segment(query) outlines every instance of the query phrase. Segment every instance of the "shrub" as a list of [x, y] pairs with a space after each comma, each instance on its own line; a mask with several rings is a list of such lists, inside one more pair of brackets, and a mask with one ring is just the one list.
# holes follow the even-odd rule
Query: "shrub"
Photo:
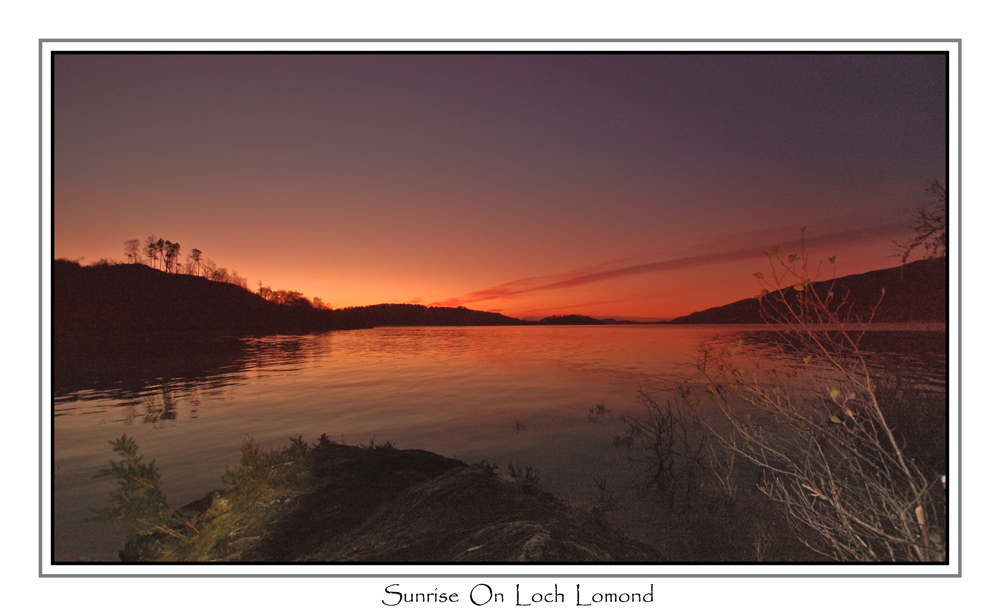
[[607, 408], [603, 402], [589, 409], [588, 414], [588, 423], [598, 423], [605, 418], [609, 419], [613, 416], [613, 411]]
[[239, 464], [233, 469], [228, 469], [223, 476], [223, 482], [232, 498], [242, 507], [255, 508], [265, 506], [273, 493], [295, 484], [307, 467], [309, 447], [301, 437], [290, 438], [290, 444], [284, 447], [272, 449], [263, 449], [253, 437], [248, 435], [243, 440]]
[[537, 486], [540, 477], [538, 471], [530, 465], [523, 467], [518, 463], [512, 462], [508, 462], [508, 474], [518, 487], [527, 488]]
[[167, 503], [166, 496], [161, 487], [159, 471], [155, 467], [155, 461], [143, 462], [143, 456], [138, 453], [138, 445], [133, 438], [124, 435], [118, 439], [109, 442], [112, 446], [113, 451], [121, 457], [120, 462], [109, 461], [108, 467], [100, 469], [93, 479], [114, 478], [119, 486], [110, 496], [112, 504], [98, 513], [103, 520], [123, 520], [130, 523], [129, 537], [142, 530], [156, 530], [177, 538], [185, 537], [173, 527], [180, 521], [180, 517]]
[[670, 401], [662, 405], [640, 388], [639, 399], [645, 408], [644, 412], [625, 412], [620, 415], [620, 420], [624, 425], [624, 431], [614, 437], [614, 445], [628, 449], [633, 455], [632, 461], [641, 466], [646, 489], [655, 486], [660, 490], [674, 492], [678, 486], [678, 479], [683, 478], [686, 490], [689, 496], [697, 471], [704, 466], [706, 450], [702, 433], [686, 411], [676, 408]]
[[[838, 561], [943, 561], [946, 552], [943, 529], [938, 520], [943, 517], [944, 476], [932, 477], [906, 451], [883, 407], [884, 397], [859, 345], [872, 315], [852, 316], [843, 299], [835, 303], [833, 287], [821, 295], [812, 283], [820, 274], [819, 267], [811, 270], [804, 252], [783, 256], [775, 249], [768, 252], [770, 275], [755, 274], [762, 284], [761, 311], [771, 323], [779, 325], [780, 361], [765, 357], [740, 341], [711, 341], [704, 345], [698, 369], [703, 382], [698, 388], [681, 388], [681, 395], [717, 445], [755, 464], [760, 470], [758, 488], [783, 507], [791, 522], [801, 528], [800, 540], [816, 553]], [[716, 408], [724, 419], [720, 427], [709, 414]]]
[[290, 500], [309, 479], [323, 451], [334, 446], [324, 434], [317, 445], [311, 447], [300, 437], [291, 438], [287, 446], [264, 450], [252, 436], [244, 437], [239, 465], [226, 471], [223, 477], [224, 488], [179, 510], [170, 509], [160, 483], [160, 476], [153, 461], [145, 463], [133, 438], [124, 436], [110, 443], [122, 459], [99, 471], [94, 478], [112, 477], [118, 481], [118, 487], [111, 495], [112, 505], [101, 512], [101, 519], [122, 519], [132, 523], [129, 533], [124, 538], [121, 557], [126, 560], [192, 561], [204, 559], [208, 554], [226, 555], [239, 550], [231, 545], [236, 538], [257, 532], [274, 512], [272, 505]]

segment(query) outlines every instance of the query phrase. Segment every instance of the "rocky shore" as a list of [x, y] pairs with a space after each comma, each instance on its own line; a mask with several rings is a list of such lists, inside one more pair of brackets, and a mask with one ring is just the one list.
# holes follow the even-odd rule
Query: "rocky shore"
[[[228, 474], [227, 486], [179, 510], [173, 531], [136, 534], [119, 554], [123, 561], [326, 563], [472, 563], [663, 562], [656, 550], [629, 539], [612, 528], [598, 509], [573, 506], [536, 487], [529, 478], [512, 473], [505, 477], [495, 466], [483, 463], [470, 465], [421, 450], [399, 450], [389, 446], [355, 447], [336, 444], [323, 438], [318, 445], [293, 447], [264, 461], [270, 468], [261, 486], [247, 488], [247, 472], [240, 481]], [[275, 482], [275, 468], [283, 479]]]

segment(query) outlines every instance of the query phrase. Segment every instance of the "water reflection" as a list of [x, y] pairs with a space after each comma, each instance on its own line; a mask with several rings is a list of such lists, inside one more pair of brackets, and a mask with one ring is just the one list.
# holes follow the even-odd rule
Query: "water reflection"
[[201, 400], [197, 387], [188, 384], [178, 387], [170, 383], [162, 383], [153, 391], [123, 403], [122, 408], [123, 421], [128, 425], [138, 420], [144, 423], [151, 424], [164, 421], [177, 419], [178, 396], [185, 397], [189, 400], [191, 419], [197, 418], [197, 410]]
[[[947, 333], [941, 329], [919, 330], [906, 330], [886, 328], [861, 332], [847, 332], [858, 344], [863, 358], [874, 376], [901, 379], [905, 386], [920, 390], [942, 392], [947, 384], [948, 344]], [[718, 339], [728, 344], [733, 344], [740, 340], [754, 348], [760, 356], [775, 362], [785, 362], [790, 357], [800, 356], [802, 352], [797, 347], [801, 342], [800, 338], [787, 336], [778, 331], [767, 329], [758, 329], [739, 332], [726, 332], [717, 335]]]
[[[103, 412], [109, 407], [120, 407], [122, 420], [128, 424], [138, 421], [149, 424], [177, 419], [181, 408], [191, 420], [196, 418], [203, 400], [219, 399], [252, 380], [266, 378], [268, 373], [299, 371], [315, 364], [322, 355], [330, 352], [328, 339], [310, 336], [278, 336], [263, 338], [248, 338], [227, 341], [220, 351], [207, 351], [201, 347], [170, 351], [158, 356], [155, 362], [144, 362], [137, 365], [105, 365], [99, 379], [89, 373], [96, 368], [91, 364], [72, 370], [54, 370], [54, 410], [57, 417], [69, 414]], [[65, 367], [73, 358], [61, 357], [55, 362]], [[113, 401], [117, 404], [104, 404]]]
[[[139, 441], [147, 457], [156, 461], [174, 505], [181, 506], [218, 486], [222, 473], [238, 459], [241, 437], [250, 433], [267, 447], [281, 444], [300, 434], [308, 441], [325, 432], [348, 444], [391, 441], [400, 448], [420, 448], [470, 461], [493, 460], [505, 468], [509, 460], [541, 469], [543, 486], [563, 496], [592, 492], [594, 477], [622, 463], [605, 426], [586, 421], [588, 411], [597, 405], [618, 411], [638, 408], [638, 387], [652, 394], [693, 378], [698, 345], [707, 338], [740, 339], [776, 359], [783, 351], [773, 332], [736, 327], [660, 326], [540, 326], [536, 327], [403, 327], [221, 341], [216, 345], [183, 345], [131, 366], [123, 362], [93, 362], [72, 368], [72, 357], [55, 358], [64, 369], [54, 371], [54, 427], [56, 551], [61, 559], [113, 558], [117, 545], [88, 532], [82, 522], [106, 497], [105, 487], [88, 480], [109, 459], [108, 441], [125, 433]], [[900, 368], [923, 387], [944, 384], [947, 368], [944, 333], [893, 334], [870, 337], [872, 365]]]
[[[554, 381], [614, 384], [656, 392], [697, 377], [698, 346], [708, 340], [752, 346], [761, 358], [780, 364], [796, 354], [795, 340], [767, 328], [701, 327], [581, 327], [485, 328], [390, 328], [300, 336], [276, 336], [229, 341], [222, 349], [196, 358], [199, 348], [162, 356], [187, 358], [182, 364], [157, 363], [161, 370], [151, 375], [147, 365], [120, 370], [107, 365], [100, 381], [65, 378], [66, 372], [54, 374], [54, 416], [101, 413], [117, 407], [124, 423], [156, 424], [181, 418], [196, 419], [205, 401], [241, 400], [240, 389], [250, 384], [272, 386], [292, 399], [309, 398], [312, 405], [328, 395], [365, 395], [374, 406], [399, 407], [397, 398], [422, 397], [429, 403], [456, 395], [485, 407], [512, 392], [493, 391], [513, 385], [532, 392], [538, 382], [550, 387]], [[874, 374], [890, 374], [903, 380], [902, 386], [920, 390], [943, 391], [947, 377], [947, 337], [944, 332], [872, 331], [862, 338], [864, 355]], [[535, 398], [519, 397], [530, 407]], [[255, 397], [244, 401], [253, 407]]]

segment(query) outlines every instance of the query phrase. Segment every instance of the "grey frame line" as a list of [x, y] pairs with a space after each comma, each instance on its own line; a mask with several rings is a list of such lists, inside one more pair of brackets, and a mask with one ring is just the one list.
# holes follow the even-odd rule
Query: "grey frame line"
[[38, 478], [39, 484], [38, 503], [39, 507], [38, 520], [39, 577], [43, 577], [43, 532], [44, 516], [43, 483], [44, 479], [43, 462], [43, 435], [44, 389], [43, 378], [44, 370], [43, 347], [44, 339], [43, 332], [44, 282], [43, 278], [44, 256], [43, 244], [44, 222], [43, 171], [44, 160], [43, 147], [44, 128], [43, 103], [44, 86], [43, 82], [44, 56], [44, 43], [39, 40], [39, 76], [38, 91], [39, 105], [38, 128], [38, 220], [39, 228], [38, 283], [39, 318], [38, 345], [38, 387], [39, 403], [38, 424], [39, 428], [38, 455]]
[[514, 38], [480, 39], [450, 38], [432, 39], [398, 39], [361, 38], [357, 39], [39, 39], [40, 43], [93, 42], [126, 43], [139, 42], [143, 43], [184, 42], [200, 43], [204, 42], [219, 43], [247, 42], [256, 43], [433, 43], [437, 42], [454, 43], [602, 43], [789, 43], [866, 43], [870, 42], [887, 43], [960, 43], [962, 39], [629, 39], [625, 38], [587, 39], [566, 38], [562, 39], [520, 39]]
[[962, 241], [962, 134], [962, 40], [957, 38], [956, 65], [956, 107], [955, 113], [957, 128], [956, 169], [959, 191], [956, 207], [957, 229], [956, 237], [959, 248], [956, 258], [957, 268], [956, 292], [957, 296], [957, 317], [956, 321], [957, 351], [956, 365], [957, 369], [957, 449], [957, 459], [958, 479], [956, 490], [959, 508], [959, 514], [956, 532], [957, 538], [957, 570], [956, 577], [961, 577], [962, 569], [962, 525], [961, 521], [962, 505], [962, 407], [962, 257], [961, 249]]
[[[629, 578], [956, 578], [962, 578], [962, 303], [962, 215], [962, 113], [962, 39], [616, 39], [374, 39], [39, 39], [39, 168], [39, 274], [39, 335], [38, 385], [39, 403], [39, 492], [38, 497], [39, 545], [38, 578], [346, 578]], [[956, 60], [957, 135], [956, 170], [959, 192], [956, 208], [958, 253], [956, 289], [957, 299], [957, 358], [957, 461], [958, 477], [956, 493], [959, 509], [956, 552], [957, 571], [953, 573], [889, 574], [811, 574], [807, 573], [745, 574], [668, 574], [351, 574], [326, 573], [322, 574], [213, 574], [209, 573], [151, 574], [103, 573], [98, 574], [44, 573], [43, 533], [44, 515], [43, 487], [44, 477], [43, 468], [44, 356], [43, 352], [44, 250], [44, 186], [43, 182], [44, 92], [43, 74], [46, 44], [51, 43], [439, 43], [445, 43], [953, 43], [957, 45]]]
[[630, 578], [655, 579], [708, 578], [828, 578], [842, 579], [857, 578], [877, 578], [884, 579], [903, 578], [910, 579], [959, 577], [951, 574], [885, 574], [881, 575], [853, 574], [834, 575], [828, 574], [606, 574], [489, 574], [310, 574], [195, 574], [185, 573], [183, 574], [51, 574], [40, 576], [47, 578], [86, 578], [107, 577], [130, 578], [319, 578], [445, 578], [468, 579], [511, 579], [534, 578], [565, 579], [607, 579]]

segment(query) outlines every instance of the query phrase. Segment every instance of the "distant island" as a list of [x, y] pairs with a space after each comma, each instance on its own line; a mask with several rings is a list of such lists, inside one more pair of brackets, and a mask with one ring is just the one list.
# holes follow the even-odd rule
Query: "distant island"
[[551, 316], [540, 319], [533, 323], [541, 325], [599, 325], [604, 324], [599, 320], [592, 317], [581, 315], [566, 315], [562, 316]]

